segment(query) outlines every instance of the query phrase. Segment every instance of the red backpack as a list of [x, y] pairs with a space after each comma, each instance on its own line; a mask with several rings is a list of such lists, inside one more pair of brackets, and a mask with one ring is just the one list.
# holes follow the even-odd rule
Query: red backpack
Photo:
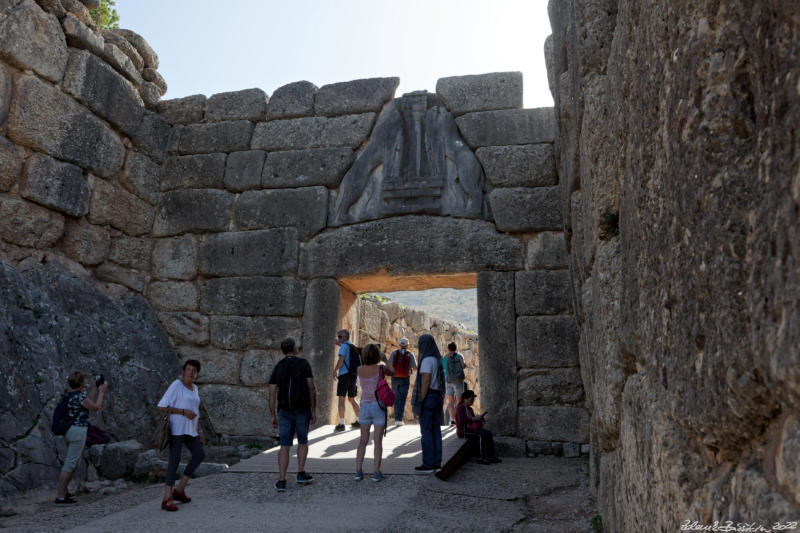
[[409, 375], [410, 362], [411, 358], [410, 352], [406, 349], [405, 353], [401, 353], [400, 350], [396, 350], [394, 354], [393, 364], [397, 377], [408, 377]]

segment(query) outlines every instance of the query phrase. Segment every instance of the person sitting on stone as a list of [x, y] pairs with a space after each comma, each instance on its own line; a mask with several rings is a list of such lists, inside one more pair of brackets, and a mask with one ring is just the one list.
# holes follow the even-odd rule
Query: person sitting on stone
[[495, 452], [493, 438], [493, 433], [489, 430], [483, 427], [485, 420], [486, 412], [478, 416], [476, 416], [472, 408], [476, 396], [473, 390], [466, 390], [461, 396], [461, 400], [456, 409], [456, 422], [457, 436], [462, 438], [475, 439], [480, 456], [479, 463], [484, 464], [498, 463], [502, 461], [496, 457]]

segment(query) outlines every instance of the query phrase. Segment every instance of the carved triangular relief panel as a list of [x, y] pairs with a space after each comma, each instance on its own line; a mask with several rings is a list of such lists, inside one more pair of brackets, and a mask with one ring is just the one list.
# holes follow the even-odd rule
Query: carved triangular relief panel
[[453, 117], [435, 95], [422, 91], [404, 95], [386, 104], [381, 112], [369, 141], [343, 179], [333, 201], [329, 217], [329, 226], [336, 226], [404, 214], [425, 214], [448, 215], [466, 218], [481, 218], [485, 177], [480, 163], [460, 135]]

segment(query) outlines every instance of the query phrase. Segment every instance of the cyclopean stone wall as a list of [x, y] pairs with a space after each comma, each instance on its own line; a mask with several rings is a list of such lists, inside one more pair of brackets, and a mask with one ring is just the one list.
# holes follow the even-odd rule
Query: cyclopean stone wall
[[[499, 434], [519, 437], [537, 453], [569, 442], [569, 453], [588, 440], [583, 395], [578, 377], [577, 336], [572, 317], [553, 154], [553, 109], [521, 109], [522, 79], [518, 72], [441, 79], [434, 94], [419, 92], [394, 98], [397, 78], [358, 80], [319, 87], [302, 81], [279, 88], [269, 97], [260, 89], [159, 101], [167, 86], [157, 71], [158, 57], [138, 34], [125, 30], [98, 32], [85, 9], [94, 2], [10, 0], [0, 6], [0, 256], [8, 281], [50, 270], [55, 295], [78, 279], [105, 294], [86, 297], [85, 312], [93, 312], [90, 301], [113, 300], [87, 319], [70, 302], [52, 333], [23, 313], [24, 336], [4, 319], [3, 360], [17, 372], [28, 367], [19, 360], [42, 340], [52, 341], [59, 358], [40, 363], [50, 369], [25, 422], [24, 435], [46, 431], [46, 421], [68, 370], [92, 360], [134, 362], [147, 374], [176, 375], [181, 360], [192, 357], [204, 362], [199, 381], [208, 423], [217, 434], [262, 435], [271, 433], [266, 412], [266, 383], [282, 337], [300, 336], [319, 382], [322, 412], [329, 412], [333, 390], [334, 332], [347, 315], [357, 293], [373, 290], [445, 286], [478, 288], [481, 400]], [[148, 354], [133, 354], [121, 347], [108, 357], [78, 340], [91, 320], [119, 327], [118, 336]], [[2, 425], [3, 481], [14, 468], [39, 461], [19, 447], [20, 427]], [[144, 400], [130, 414], [146, 420], [163, 384], [141, 389]], [[114, 413], [102, 417], [111, 433], [129, 435]], [[155, 314], [171, 346], [149, 328]], [[132, 373], [109, 396], [143, 378]], [[19, 308], [37, 314], [21, 295]], [[7, 382], [9, 395], [19, 394], [16, 382]], [[98, 346], [109, 341], [104, 333], [95, 339]]]
[[800, 16], [794, 2], [601, 0], [590, 2], [569, 0], [549, 2], [553, 35], [547, 44], [548, 69], [557, 115], [556, 156], [577, 321], [580, 327], [580, 361], [591, 418], [591, 478], [606, 531], [675, 531], [688, 520], [711, 526], [716, 521], [748, 522], [767, 530], [800, 516], [798, 334], [798, 205], [800, 90], [797, 65], [800, 60]]

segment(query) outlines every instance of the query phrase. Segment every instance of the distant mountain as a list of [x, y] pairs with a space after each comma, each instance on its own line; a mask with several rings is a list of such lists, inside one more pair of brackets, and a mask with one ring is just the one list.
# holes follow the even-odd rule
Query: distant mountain
[[373, 293], [374, 295], [391, 300], [401, 305], [426, 312], [429, 316], [437, 317], [455, 323], [463, 325], [466, 330], [478, 333], [477, 304], [477, 296], [476, 289], [455, 289], [444, 288], [419, 291], [405, 291], [381, 293]]

